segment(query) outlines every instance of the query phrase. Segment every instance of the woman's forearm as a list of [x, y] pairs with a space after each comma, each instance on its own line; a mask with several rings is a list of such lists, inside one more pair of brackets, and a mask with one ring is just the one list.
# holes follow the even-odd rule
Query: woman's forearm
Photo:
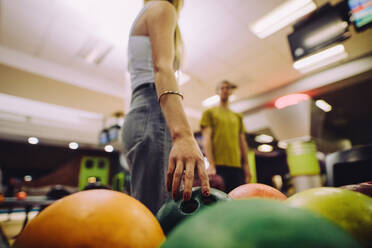
[[[165, 118], [169, 129], [173, 139], [174, 140], [180, 137], [191, 136], [193, 135], [185, 114], [182, 103], [182, 99], [179, 95], [173, 94], [163, 94], [160, 100], [160, 104]], [[158, 68], [155, 72], [155, 82], [158, 96], [160, 96], [163, 92], [168, 91], [174, 91], [178, 92], [179, 88], [173, 70], [169, 69], [164, 69]]]

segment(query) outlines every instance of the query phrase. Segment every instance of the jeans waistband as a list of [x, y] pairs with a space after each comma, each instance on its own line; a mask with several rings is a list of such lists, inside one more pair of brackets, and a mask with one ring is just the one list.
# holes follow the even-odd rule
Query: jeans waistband
[[143, 84], [142, 84], [137, 87], [133, 90], [132, 94], [135, 94], [136, 92], [145, 88], [151, 88], [155, 89], [155, 83], [145, 83]]

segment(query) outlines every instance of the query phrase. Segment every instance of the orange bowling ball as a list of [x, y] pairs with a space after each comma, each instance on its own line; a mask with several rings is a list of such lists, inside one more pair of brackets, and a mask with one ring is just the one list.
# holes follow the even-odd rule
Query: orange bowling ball
[[246, 184], [239, 186], [231, 191], [229, 194], [230, 197], [234, 199], [245, 199], [254, 197], [265, 198], [269, 198], [282, 201], [288, 199], [286, 198], [288, 197], [278, 190], [268, 185], [256, 183], [251, 183], [253, 184]]
[[84, 247], [88, 248], [117, 247], [159, 247], [165, 239], [163, 231], [155, 216], [141, 203], [135, 199], [121, 192], [102, 189], [83, 191], [67, 196], [55, 202], [46, 208], [38, 215], [33, 219], [29, 223], [21, 233], [15, 242], [14, 248], [38, 248], [51, 247], [55, 248]]

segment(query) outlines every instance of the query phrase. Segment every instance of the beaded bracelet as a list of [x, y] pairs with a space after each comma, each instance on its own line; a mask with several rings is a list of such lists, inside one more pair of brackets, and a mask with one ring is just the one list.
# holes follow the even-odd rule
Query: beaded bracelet
[[158, 98], [158, 102], [160, 103], [161, 97], [167, 94], [174, 94], [180, 96], [182, 99], [183, 101], [184, 97], [183, 94], [177, 91], [166, 91], [162, 92]]

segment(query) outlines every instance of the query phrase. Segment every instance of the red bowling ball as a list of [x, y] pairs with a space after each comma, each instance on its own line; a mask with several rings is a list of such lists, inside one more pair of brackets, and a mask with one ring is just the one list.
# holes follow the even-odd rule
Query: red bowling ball
[[368, 182], [365, 182], [357, 184], [350, 185], [346, 185], [341, 187], [342, 188], [354, 191], [359, 192], [370, 197], [372, 197], [372, 181]]
[[[225, 190], [225, 186], [223, 178], [219, 175], [209, 175], [209, 179], [210, 187], [217, 189], [224, 192]], [[196, 176], [194, 182], [193, 187], [196, 187], [201, 186], [201, 182], [199, 178], [197, 177]]]
[[282, 201], [288, 199], [286, 198], [288, 197], [278, 190], [268, 185], [256, 183], [251, 183], [253, 184], [245, 184], [238, 187], [233, 190], [229, 193], [229, 196], [234, 199], [245, 199], [257, 197], [260, 198], [268, 198]]

